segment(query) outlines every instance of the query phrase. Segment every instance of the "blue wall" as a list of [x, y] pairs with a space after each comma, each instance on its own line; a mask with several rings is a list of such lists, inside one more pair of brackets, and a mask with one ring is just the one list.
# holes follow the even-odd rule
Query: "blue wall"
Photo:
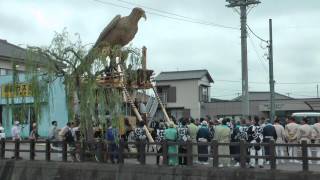
[[[49, 89], [49, 93], [48, 102], [43, 102], [41, 109], [41, 118], [38, 122], [38, 132], [40, 136], [44, 137], [48, 136], [49, 129], [51, 124], [51, 121], [56, 120], [58, 123], [58, 127], [64, 127], [68, 119], [67, 114], [67, 110], [65, 93], [64, 86], [61, 78], [54, 81], [51, 89]], [[12, 119], [12, 110], [7, 104], [6, 99], [0, 96], [0, 104], [3, 110], [2, 115], [3, 126], [5, 129], [6, 137], [11, 137]], [[13, 82], [11, 74], [6, 76], [0, 76], [0, 86], [4, 84], [9, 84]], [[22, 130], [22, 137], [28, 137], [30, 128], [30, 122], [22, 124]], [[32, 106], [33, 98], [27, 97], [24, 101]], [[18, 76], [21, 83], [25, 82], [25, 76], [22, 74]], [[17, 105], [21, 104], [21, 98], [15, 98], [14, 100]]]

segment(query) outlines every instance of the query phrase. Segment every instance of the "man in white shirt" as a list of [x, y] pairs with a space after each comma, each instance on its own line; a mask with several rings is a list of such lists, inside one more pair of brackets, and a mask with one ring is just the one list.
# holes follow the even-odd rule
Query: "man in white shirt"
[[2, 123], [0, 123], [0, 140], [3, 139], [5, 139], [5, 133], [4, 129], [2, 125]]
[[[302, 143], [302, 141], [306, 141], [309, 145], [311, 142], [313, 129], [312, 128], [308, 123], [308, 119], [307, 118], [303, 118], [303, 120], [302, 120], [300, 128], [299, 127], [300, 137], [299, 142]], [[308, 157], [311, 157], [312, 153], [311, 155], [311, 149], [309, 146], [307, 149], [308, 153]], [[309, 163], [311, 163], [311, 160], [309, 160]]]
[[[281, 143], [279, 144], [285, 143], [285, 132], [284, 128], [280, 123], [280, 119], [278, 118], [274, 121], [274, 125], [276, 132], [277, 136], [276, 143]], [[279, 156], [283, 157], [284, 155], [284, 147], [282, 146], [276, 146], [276, 152], [277, 156]], [[284, 163], [284, 161], [282, 158], [281, 160], [277, 160], [277, 164], [279, 162]]]
[[[318, 144], [319, 146], [320, 142], [320, 119], [319, 117], [317, 123], [314, 124], [313, 127], [315, 134], [315, 144]], [[320, 147], [317, 147], [316, 150], [316, 157], [318, 157], [319, 159], [320, 155]], [[318, 159], [317, 164], [320, 164], [320, 162]]]
[[[296, 122], [295, 124], [295, 119], [293, 117], [289, 117], [288, 119], [288, 123], [285, 127], [285, 136], [289, 144], [295, 144], [299, 143], [300, 135], [299, 126]], [[288, 153], [290, 157], [297, 157], [297, 147], [288, 146]], [[294, 162], [299, 163], [299, 161], [297, 160], [289, 160], [289, 162]]]
[[19, 121], [15, 121], [15, 125], [13, 126], [11, 130], [12, 138], [14, 140], [21, 140], [21, 130], [20, 123]]

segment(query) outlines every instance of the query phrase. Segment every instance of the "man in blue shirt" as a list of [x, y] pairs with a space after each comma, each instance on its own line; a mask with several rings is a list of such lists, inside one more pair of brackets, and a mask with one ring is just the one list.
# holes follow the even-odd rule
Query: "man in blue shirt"
[[119, 134], [117, 129], [112, 126], [111, 122], [108, 122], [107, 125], [108, 125], [108, 129], [106, 131], [105, 138], [108, 142], [107, 148], [108, 146], [109, 157], [111, 161], [114, 165], [116, 158], [118, 162], [118, 144], [117, 146], [118, 138]]

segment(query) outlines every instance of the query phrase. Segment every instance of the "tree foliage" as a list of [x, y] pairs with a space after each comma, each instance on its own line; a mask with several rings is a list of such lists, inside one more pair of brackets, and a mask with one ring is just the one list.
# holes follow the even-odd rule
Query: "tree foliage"
[[140, 59], [140, 49], [130, 47], [124, 48], [107, 46], [101, 50], [92, 49], [87, 45], [83, 45], [79, 35], [75, 33], [72, 37], [65, 29], [60, 33], [56, 33], [51, 43], [48, 47], [28, 47], [28, 80], [32, 85], [32, 93], [34, 101], [33, 105], [38, 113], [40, 114], [41, 103], [46, 95], [38, 92], [43, 91], [43, 87], [47, 86], [49, 93], [53, 83], [59, 78], [62, 79], [65, 88], [66, 96], [66, 101], [68, 109], [68, 120], [73, 121], [75, 120], [80, 122], [82, 131], [86, 138], [90, 138], [90, 134], [93, 126], [97, 124], [105, 124], [108, 117], [110, 118], [114, 126], [118, 126], [118, 121], [123, 115], [123, 95], [120, 89], [105, 86], [97, 81], [109, 74], [113, 75], [114, 71], [112, 69], [117, 67], [116, 57], [120, 57], [120, 63], [124, 69], [124, 74], [127, 83], [136, 81], [136, 77], [135, 70], [141, 66]]

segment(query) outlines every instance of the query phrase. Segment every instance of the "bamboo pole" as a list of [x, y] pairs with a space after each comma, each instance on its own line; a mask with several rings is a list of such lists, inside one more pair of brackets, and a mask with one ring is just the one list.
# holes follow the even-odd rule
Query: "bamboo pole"
[[152, 85], [152, 88], [159, 104], [163, 113], [164, 113], [165, 119], [167, 122], [168, 123], [172, 122], [169, 117], [163, 104], [157, 92], [156, 87]]
[[144, 45], [142, 48], [142, 68], [145, 72], [146, 69], [147, 63], [147, 61], [146, 57], [147, 49]]
[[[143, 121], [143, 120], [137, 108], [133, 102], [133, 101], [130, 96], [129, 92], [128, 92], [126, 87], [124, 83], [124, 77], [125, 79], [124, 75], [123, 70], [120, 64], [120, 63], [117, 62], [118, 66], [118, 70], [120, 73], [120, 78], [121, 76], [120, 82], [122, 89], [125, 95], [127, 100], [130, 104], [130, 105], [134, 112], [137, 118], [140, 122]], [[147, 127], [145, 126], [147, 125], [144, 125], [144, 129], [146, 133], [147, 139], [148, 137], [149, 142], [153, 143], [154, 141], [154, 140], [151, 135]], [[120, 59], [117, 56], [116, 60]]]
[[[141, 113], [139, 113], [137, 108], [130, 97], [130, 96], [124, 84], [122, 83], [121, 82], [123, 91], [125, 93], [127, 100], [130, 104], [137, 118], [140, 122], [144, 120], [142, 118], [140, 114]], [[154, 141], [147, 127], [145, 126], [147, 125], [144, 125], [144, 129], [146, 133], [148, 139], [150, 143], [154, 142]]]

